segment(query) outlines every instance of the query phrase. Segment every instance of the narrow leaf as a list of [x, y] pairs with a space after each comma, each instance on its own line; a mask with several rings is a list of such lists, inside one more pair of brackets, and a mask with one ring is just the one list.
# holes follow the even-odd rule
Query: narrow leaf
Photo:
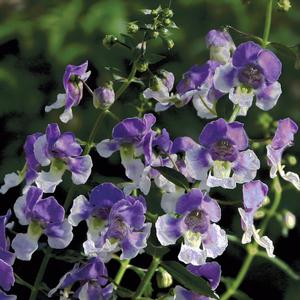
[[161, 266], [174, 277], [176, 281], [177, 281], [184, 286], [184, 287], [201, 295], [213, 298], [214, 299], [218, 299], [217, 295], [212, 291], [207, 281], [200, 277], [196, 276], [190, 272], [182, 265], [181, 264], [174, 261], [163, 261], [165, 262], [161, 262]]
[[171, 168], [165, 167], [155, 167], [155, 169], [159, 171], [164, 177], [176, 185], [185, 189], [186, 190], [190, 189], [189, 188], [189, 184], [185, 176], [179, 172]]

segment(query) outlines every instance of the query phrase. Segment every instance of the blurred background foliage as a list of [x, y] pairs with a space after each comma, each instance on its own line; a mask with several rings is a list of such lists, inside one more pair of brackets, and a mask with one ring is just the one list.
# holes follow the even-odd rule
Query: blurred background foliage
[[[67, 1], [53, 0], [0, 0], [0, 134], [1, 142], [0, 159], [1, 163], [0, 178], [6, 173], [23, 167], [24, 159], [22, 153], [22, 145], [27, 134], [39, 131], [43, 132], [47, 123], [58, 121], [59, 110], [45, 115], [44, 106], [55, 101], [58, 93], [63, 92], [62, 78], [66, 64], [79, 64], [86, 60], [90, 63], [91, 76], [88, 82], [93, 89], [111, 79], [111, 74], [105, 67], [116, 67], [126, 74], [130, 68], [130, 52], [118, 45], [109, 51], [102, 46], [101, 40], [106, 33], [118, 35], [126, 32], [127, 23], [144, 17], [138, 11], [143, 8], [155, 8], [160, 4], [167, 7], [169, 0], [71, 0]], [[266, 0], [243, 1], [237, 0], [173, 0], [172, 8], [175, 13], [174, 20], [180, 29], [174, 31], [173, 38], [176, 46], [169, 51], [159, 43], [153, 43], [153, 52], [166, 56], [164, 60], [151, 66], [151, 71], [155, 72], [159, 67], [174, 72], [177, 82], [191, 65], [204, 63], [208, 57], [208, 52], [205, 47], [204, 37], [209, 29], [230, 25], [242, 31], [261, 36], [264, 24]], [[268, 115], [252, 107], [247, 118], [239, 120], [244, 121], [248, 134], [251, 138], [263, 138], [267, 136], [266, 132], [267, 122], [290, 116], [300, 125], [300, 71], [294, 70], [294, 61], [285, 56], [279, 55], [284, 65], [281, 80], [283, 93], [276, 107]], [[300, 291], [299, 283], [288, 280], [282, 272], [265, 262], [257, 260], [242, 287], [253, 299], [266, 299], [261, 294], [262, 290], [268, 291], [269, 299], [299, 299]], [[157, 116], [159, 126], [167, 128], [172, 136], [188, 135], [196, 139], [205, 123], [197, 117], [193, 107], [188, 106], [179, 110], [174, 108]], [[290, 11], [285, 13], [274, 10], [270, 40], [290, 46], [300, 44], [300, 2], [295, 0]], [[279, 238], [282, 226], [274, 220], [270, 229], [270, 235], [276, 242], [276, 254], [285, 260], [300, 273], [300, 225], [291, 231], [288, 238]], [[87, 135], [98, 113], [94, 110], [90, 96], [86, 94], [80, 106], [74, 109], [74, 119], [67, 125], [60, 124], [62, 130], [72, 130], [83, 140], [87, 139]], [[140, 85], [134, 85], [114, 106], [113, 111], [122, 118], [138, 114], [135, 107], [139, 102], [138, 94], [142, 91]], [[240, 265], [242, 254], [236, 247], [230, 247], [226, 254], [220, 260], [223, 265], [224, 275], [234, 277]], [[293, 190], [289, 190], [284, 193], [282, 207], [287, 208], [295, 213], [299, 222], [300, 208], [299, 193]], [[239, 231], [239, 219], [231, 217], [238, 214], [235, 207], [223, 207], [224, 225], [228, 230]], [[114, 122], [107, 118], [97, 134], [97, 141], [110, 136]], [[288, 151], [300, 159], [300, 133], [293, 148]], [[216, 190], [215, 193], [224, 198], [231, 197], [241, 199], [240, 191], [231, 194]], [[231, 105], [228, 100], [223, 99], [219, 109], [221, 114], [231, 109]], [[259, 177], [270, 183], [267, 178], [268, 171], [264, 160]], [[99, 175], [119, 175], [101, 169], [101, 164], [93, 170]], [[111, 166], [118, 164], [118, 158], [114, 155], [111, 160]], [[234, 40], [238, 43], [242, 41], [241, 37], [233, 33]], [[260, 155], [265, 157], [265, 149], [256, 149]], [[289, 168], [299, 172], [299, 164]]]

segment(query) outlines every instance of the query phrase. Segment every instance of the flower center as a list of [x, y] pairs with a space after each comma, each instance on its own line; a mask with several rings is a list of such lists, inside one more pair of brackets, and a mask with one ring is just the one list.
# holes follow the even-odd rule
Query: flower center
[[205, 212], [204, 212], [200, 210], [194, 210], [187, 215], [184, 221], [185, 223], [188, 227], [188, 229], [193, 231], [194, 232], [200, 232], [202, 233], [206, 231], [208, 226], [208, 224]]
[[232, 142], [228, 140], [219, 140], [212, 145], [210, 149], [210, 153], [213, 160], [224, 161], [234, 161], [237, 157], [237, 151], [234, 146]]
[[110, 228], [111, 233], [111, 237], [116, 238], [114, 239], [122, 240], [126, 235], [127, 231], [127, 227], [126, 225], [120, 217], [116, 218]]
[[249, 86], [254, 89], [256, 89], [262, 85], [263, 77], [263, 75], [260, 69], [260, 68], [253, 64], [248, 64], [240, 71], [238, 76], [240, 81], [247, 86]]

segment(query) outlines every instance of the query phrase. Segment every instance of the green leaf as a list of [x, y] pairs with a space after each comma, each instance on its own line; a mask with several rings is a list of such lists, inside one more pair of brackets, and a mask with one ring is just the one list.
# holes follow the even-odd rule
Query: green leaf
[[181, 264], [174, 261], [163, 261], [162, 263], [161, 261], [161, 266], [174, 277], [176, 281], [177, 281], [181, 284], [188, 289], [193, 291], [201, 295], [213, 298], [214, 299], [218, 299], [217, 295], [212, 291], [207, 281], [200, 277], [196, 276], [190, 272], [182, 265]]
[[165, 167], [155, 167], [155, 169], [159, 171], [164, 177], [176, 185], [185, 189], [185, 190], [189, 190], [189, 183], [184, 175], [183, 175], [179, 172], [171, 168]]
[[233, 297], [238, 300], [252, 300], [252, 298], [251, 298], [245, 293], [239, 290], [238, 290], [234, 293]]
[[122, 298], [128, 298], [132, 299], [134, 294], [132, 291], [126, 288], [119, 286], [118, 287], [116, 291], [119, 297], [120, 296]]
[[151, 64], [153, 64], [157, 63], [162, 60], [166, 58], [165, 56], [160, 55], [152, 53], [148, 53], [145, 55], [145, 59]]
[[268, 261], [272, 263], [288, 275], [291, 279], [296, 280], [300, 280], [300, 275], [295, 272], [291, 268], [289, 265], [282, 260], [276, 257], [272, 258], [268, 256], [265, 252], [261, 251], [258, 251], [257, 254], [259, 256], [268, 260]]

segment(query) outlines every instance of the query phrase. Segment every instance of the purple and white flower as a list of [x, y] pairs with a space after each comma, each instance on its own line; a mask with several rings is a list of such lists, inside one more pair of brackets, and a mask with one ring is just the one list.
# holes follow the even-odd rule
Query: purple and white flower
[[179, 82], [176, 88], [178, 93], [182, 99], [184, 99], [187, 104], [191, 100], [193, 100], [193, 104], [196, 110], [199, 117], [209, 119], [214, 118], [217, 116], [215, 108], [217, 100], [224, 94], [216, 89], [214, 83], [214, 77], [216, 70], [220, 65], [220, 63], [213, 60], [209, 60], [206, 64], [202, 65], [195, 65], [183, 75], [183, 79]]
[[106, 86], [101, 86], [94, 90], [94, 94], [93, 101], [94, 107], [98, 109], [99, 108], [106, 110], [107, 109], [114, 103], [115, 99], [115, 93], [111, 83]]
[[278, 121], [278, 127], [272, 140], [271, 144], [267, 146], [267, 151], [268, 163], [271, 168], [270, 171], [270, 177], [273, 178], [277, 176], [277, 172], [279, 172], [280, 176], [285, 180], [292, 183], [300, 191], [300, 180], [299, 175], [293, 172], [285, 172], [285, 166], [281, 164], [283, 152], [288, 148], [292, 146], [294, 140], [294, 136], [298, 131], [298, 127], [296, 123], [289, 118]]
[[257, 171], [260, 167], [260, 162], [254, 152], [248, 148], [248, 138], [242, 123], [238, 122], [227, 123], [224, 119], [218, 119], [207, 124], [202, 131], [199, 137], [199, 145], [186, 152], [186, 157], [185, 159], [188, 172], [192, 178], [206, 182], [206, 186], [213, 187], [220, 186], [229, 189], [234, 189], [237, 183], [241, 184], [252, 180], [255, 178]]
[[27, 193], [17, 199], [14, 206], [14, 210], [20, 224], [28, 227], [27, 233], [18, 233], [12, 242], [12, 246], [18, 259], [25, 260], [30, 260], [32, 255], [38, 249], [38, 241], [42, 234], [46, 235], [48, 239], [48, 243], [51, 248], [58, 249], [62, 249], [68, 246], [73, 237], [72, 228], [68, 221], [64, 219], [65, 212], [63, 207], [58, 203], [56, 199], [52, 196], [46, 198], [42, 198], [43, 192], [41, 189], [31, 186]]
[[207, 47], [210, 51], [210, 59], [213, 60], [217, 61], [223, 64], [228, 63], [231, 59], [232, 55], [236, 48], [234, 43], [229, 33], [225, 30], [221, 31], [212, 29], [214, 30], [210, 30], [206, 36], [206, 45]]
[[263, 110], [269, 110], [275, 106], [279, 97], [281, 94], [281, 86], [278, 80], [281, 74], [282, 64], [275, 54], [269, 50], [264, 49], [256, 43], [250, 41], [239, 45], [233, 55], [232, 62], [230, 62], [217, 68], [214, 80], [214, 84], [216, 89], [223, 93], [229, 93], [229, 98], [235, 105], [239, 105], [243, 111], [246, 111], [252, 104], [254, 96], [256, 96], [256, 106]]
[[56, 102], [51, 105], [45, 107], [45, 111], [49, 112], [54, 109], [58, 109], [62, 107], [65, 107], [64, 113], [60, 115], [60, 119], [63, 123], [67, 123], [69, 121], [73, 118], [72, 107], [78, 106], [82, 98], [83, 94], [83, 81], [86, 81], [89, 77], [91, 72], [89, 70], [87, 73], [88, 63], [87, 61], [79, 66], [71, 65], [67, 65], [64, 75], [63, 79], [63, 83], [65, 91], [65, 94], [58, 94]]
[[[210, 286], [212, 290], [215, 290], [218, 286], [220, 282], [221, 276], [221, 269], [220, 265], [216, 262], [210, 262], [204, 264], [200, 266], [189, 265], [187, 266], [187, 270], [195, 275], [200, 277], [204, 277], [208, 281]], [[175, 290], [174, 300], [208, 300], [211, 299], [207, 297], [188, 290], [180, 286], [176, 286], [174, 292]]]
[[59, 290], [62, 290], [63, 296], [69, 299], [69, 295], [73, 285], [77, 283], [80, 284], [76, 291], [72, 294], [72, 298], [84, 300], [91, 300], [100, 299], [107, 300], [111, 298], [113, 291], [113, 285], [108, 283], [108, 275], [106, 267], [104, 263], [98, 258], [92, 258], [82, 265], [76, 264], [72, 270], [64, 275], [57, 286], [49, 292], [48, 296], [51, 297]]
[[73, 226], [77, 226], [82, 220], [86, 220], [88, 225], [88, 239], [84, 244], [85, 253], [89, 256], [100, 256], [105, 262], [111, 258], [111, 254], [118, 251], [122, 250], [121, 259], [130, 259], [139, 254], [146, 245], [147, 238], [149, 237], [151, 227], [151, 223], [145, 223], [145, 219], [146, 205], [143, 197], [135, 197], [127, 196], [119, 189], [111, 183], [104, 183], [94, 188], [88, 200], [83, 196], [78, 196], [75, 200], [69, 217], [69, 221]]
[[0, 216], [0, 300], [15, 300], [18, 298], [13, 295], [8, 295], [3, 291], [9, 291], [14, 284], [15, 280], [14, 274], [12, 266], [15, 259], [15, 255], [9, 251], [9, 244], [8, 240], [6, 236], [6, 225], [11, 215], [11, 211], [7, 211], [6, 215]]
[[184, 238], [178, 258], [186, 264], [201, 265], [205, 263], [207, 257], [215, 258], [223, 253], [228, 244], [226, 233], [220, 226], [214, 223], [219, 221], [221, 217], [221, 210], [217, 202], [199, 190], [194, 188], [189, 192], [180, 196], [176, 200], [176, 196], [164, 198], [162, 207], [168, 213], [159, 217], [156, 223], [156, 230], [157, 238], [163, 246], [175, 244], [180, 237]]
[[242, 228], [244, 232], [242, 239], [242, 244], [251, 243], [252, 235], [257, 244], [266, 249], [267, 253], [270, 257], [274, 257], [273, 253], [274, 249], [273, 242], [266, 236], [259, 237], [259, 230], [256, 230], [253, 219], [256, 212], [262, 206], [263, 202], [267, 195], [268, 191], [268, 186], [259, 180], [254, 181], [243, 184], [243, 202], [244, 208], [238, 208], [241, 218], [241, 222]]

